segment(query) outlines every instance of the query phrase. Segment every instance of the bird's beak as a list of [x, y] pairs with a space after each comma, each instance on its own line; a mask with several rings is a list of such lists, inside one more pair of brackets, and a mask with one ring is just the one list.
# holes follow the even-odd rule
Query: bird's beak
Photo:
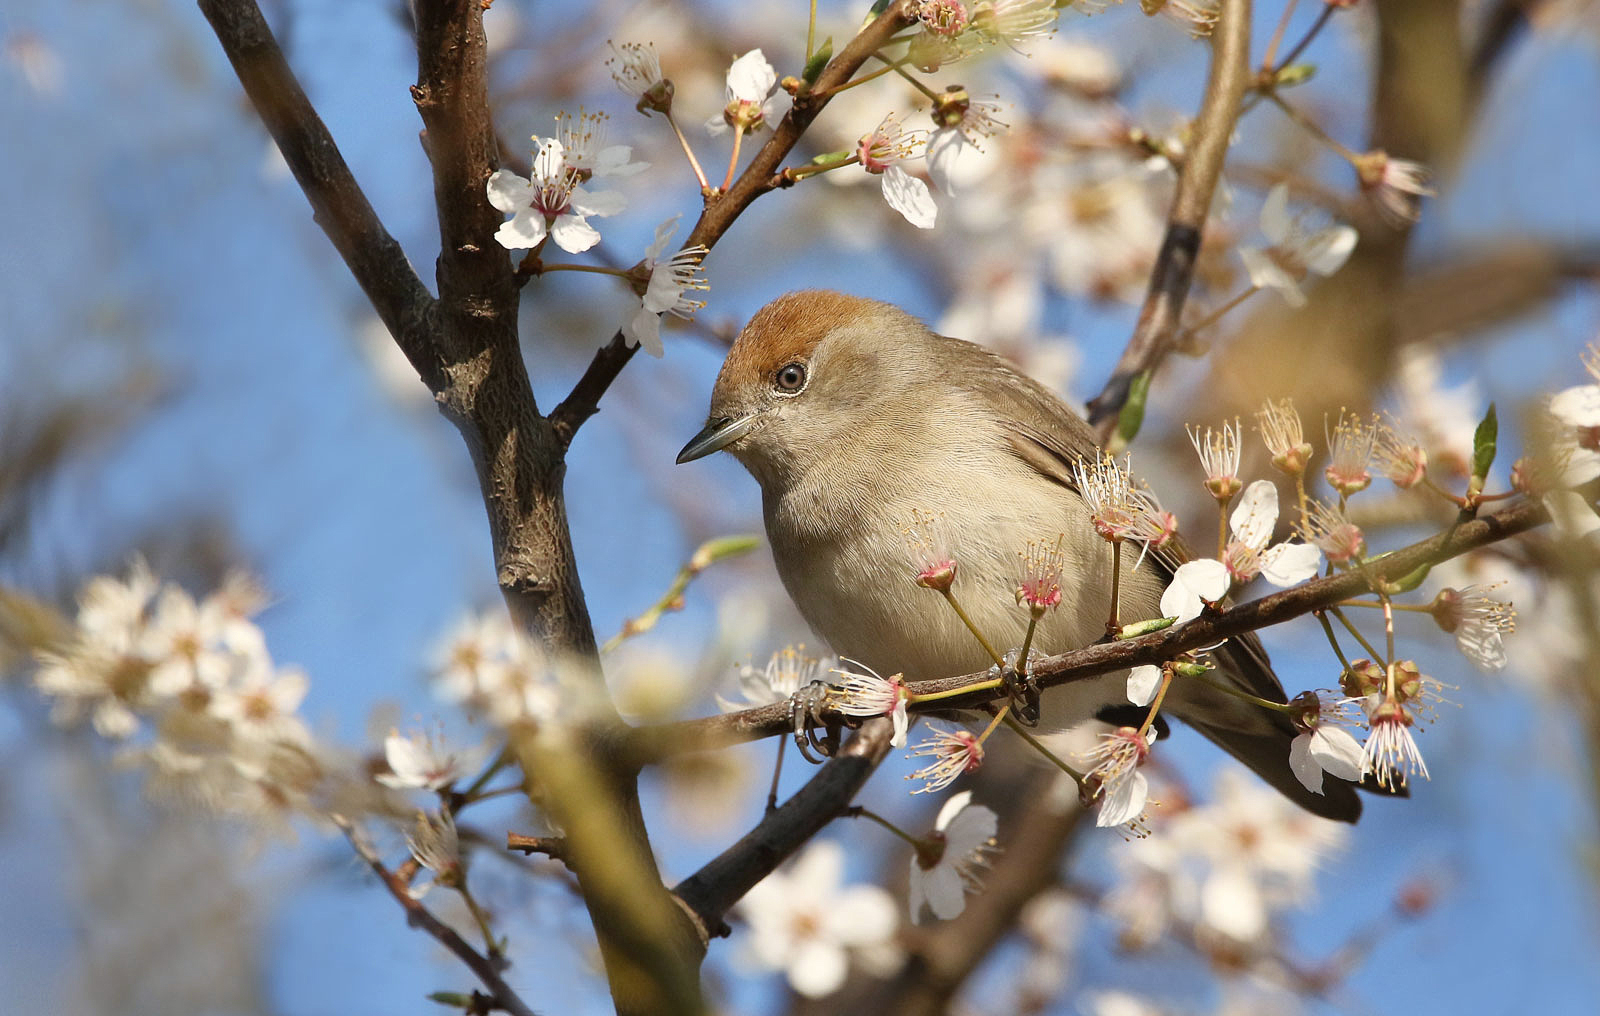
[[737, 418], [714, 418], [692, 439], [685, 445], [676, 458], [676, 463], [681, 464], [701, 458], [723, 449], [746, 434], [755, 423], [758, 414], [753, 413]]

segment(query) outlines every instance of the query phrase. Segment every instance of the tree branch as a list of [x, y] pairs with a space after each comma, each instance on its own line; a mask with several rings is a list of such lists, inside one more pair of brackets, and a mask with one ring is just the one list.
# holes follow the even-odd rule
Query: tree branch
[[1250, 73], [1249, 39], [1251, 0], [1222, 0], [1219, 23], [1213, 37], [1213, 54], [1206, 92], [1194, 131], [1194, 143], [1179, 169], [1177, 189], [1147, 294], [1134, 333], [1102, 391], [1088, 403], [1090, 423], [1098, 429], [1101, 445], [1107, 444], [1135, 377], [1158, 367], [1172, 349], [1191, 284], [1207, 218]]
[[886, 718], [876, 718], [862, 725], [804, 787], [781, 806], [767, 815], [753, 830], [672, 890], [686, 908], [694, 914], [710, 937], [728, 934], [724, 919], [729, 908], [846, 808], [888, 753], [893, 726]]
[[[1125, 641], [1105, 642], [1040, 660], [1033, 673], [1041, 688], [1049, 688], [1144, 664], [1159, 664], [1186, 652], [1303, 616], [1369, 590], [1369, 581], [1389, 581], [1534, 528], [1550, 520], [1547, 510], [1535, 502], [1522, 502], [1494, 514], [1467, 521], [1443, 533], [1371, 561], [1363, 573], [1351, 572], [1322, 578], [1236, 606], [1206, 613], [1186, 624]], [[792, 729], [787, 702], [722, 715], [633, 730], [631, 753], [643, 765], [683, 751], [708, 750], [787, 733]], [[917, 694], [952, 691], [985, 681], [988, 675], [980, 673], [913, 683]], [[976, 708], [998, 697], [994, 690], [985, 690], [925, 704], [939, 710]]]
[[[795, 98], [794, 104], [736, 182], [722, 195], [710, 199], [684, 245], [713, 248], [741, 213], [756, 199], [777, 187], [772, 181], [781, 164], [831, 98], [832, 90], [848, 81], [860, 67], [898, 31], [914, 21], [908, 0], [894, 0], [883, 13], [859, 32], [826, 66], [811, 89]], [[549, 416], [565, 449], [583, 422], [598, 411], [598, 402], [639, 348], [628, 346], [619, 330], [608, 344], [599, 349], [573, 389]]]
[[324, 231], [401, 349], [423, 378], [436, 369], [437, 353], [433, 346], [433, 315], [436, 303], [411, 266], [398, 242], [387, 232], [353, 176], [328, 131], [298, 83], [254, 0], [198, 0], [198, 6], [210, 24], [244, 89], [312, 207], [315, 220]]
[[494, 1007], [517, 1016], [537, 1016], [504, 981], [493, 963], [479, 952], [411, 895], [407, 883], [387, 868], [373, 847], [346, 817], [336, 814], [329, 816], [344, 834], [354, 850], [368, 865], [407, 915], [408, 924], [422, 929], [468, 966], [488, 990]]

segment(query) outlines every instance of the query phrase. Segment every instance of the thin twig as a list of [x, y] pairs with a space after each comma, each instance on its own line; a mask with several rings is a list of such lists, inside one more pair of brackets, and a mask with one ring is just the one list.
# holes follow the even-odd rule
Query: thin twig
[[1134, 333], [1102, 391], [1089, 404], [1089, 421], [1097, 427], [1102, 445], [1108, 442], [1135, 377], [1158, 366], [1173, 349], [1184, 303], [1191, 287], [1205, 224], [1249, 77], [1250, 0], [1223, 0], [1205, 97], [1196, 122], [1193, 147], [1179, 168], [1177, 189], [1148, 290]]
[[[754, 200], [778, 187], [773, 181], [783, 161], [828, 102], [831, 90], [847, 81], [880, 48], [902, 28], [914, 23], [907, 0], [895, 0], [826, 65], [808, 94], [797, 96], [793, 105], [732, 186], [708, 204], [684, 245], [713, 248], [731, 225]], [[601, 398], [639, 348], [629, 346], [619, 331], [608, 344], [596, 352], [587, 369], [568, 395], [550, 415], [550, 421], [563, 445], [569, 445], [581, 424], [596, 412]]]
[[398, 243], [386, 230], [350, 170], [330, 134], [295, 77], [254, 0], [199, 0], [199, 9], [208, 20], [245, 91], [310, 204], [315, 217], [407, 358], [431, 387], [439, 370], [432, 337], [435, 302]]
[[330, 818], [344, 834], [356, 853], [367, 864], [406, 913], [408, 924], [422, 929], [468, 966], [488, 990], [494, 1006], [516, 1016], [535, 1016], [534, 1012], [502, 979], [493, 962], [475, 949], [454, 930], [438, 918], [417, 899], [411, 896], [407, 883], [388, 869], [376, 851], [349, 819], [337, 813]]
[[[1041, 688], [1049, 688], [1144, 664], [1161, 664], [1185, 652], [1306, 615], [1324, 612], [1341, 601], [1369, 591], [1369, 582], [1391, 581], [1426, 564], [1435, 564], [1528, 531], [1549, 521], [1548, 512], [1538, 503], [1523, 502], [1371, 561], [1362, 573], [1353, 572], [1325, 577], [1214, 613], [1207, 613], [1187, 623], [1128, 640], [1105, 642], [1038, 661], [1030, 670]], [[634, 762], [647, 765], [688, 750], [708, 750], [792, 732], [786, 702], [722, 715], [634, 729], [628, 736]], [[975, 708], [998, 698], [997, 684], [986, 672], [912, 683], [911, 710]], [[922, 697], [937, 694], [937, 701]]]

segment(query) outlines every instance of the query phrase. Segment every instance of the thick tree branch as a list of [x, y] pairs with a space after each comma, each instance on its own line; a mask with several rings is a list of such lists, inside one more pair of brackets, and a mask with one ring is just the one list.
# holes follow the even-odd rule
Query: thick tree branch
[[752, 831], [673, 889], [684, 906], [694, 914], [709, 937], [728, 934], [724, 919], [730, 907], [847, 807], [853, 798], [879, 766], [889, 750], [893, 729], [888, 719], [878, 718], [863, 724], [800, 791], [764, 818]]
[[496, 966], [410, 894], [408, 884], [388, 868], [372, 846], [349, 820], [339, 815], [332, 815], [332, 820], [343, 832], [354, 850], [378, 877], [380, 881], [406, 913], [409, 925], [422, 929], [468, 966], [488, 990], [494, 1007], [516, 1016], [536, 1016], [500, 976]]
[[[861, 66], [897, 32], [914, 20], [907, 0], [895, 0], [828, 63], [809, 92], [801, 94], [765, 144], [726, 193], [710, 199], [684, 245], [703, 245], [710, 250], [752, 201], [777, 188], [774, 178], [782, 163], [831, 98], [832, 91], [849, 80]], [[598, 410], [599, 401], [638, 349], [627, 345], [619, 331], [607, 345], [598, 350], [575, 386], [549, 417], [565, 448], [581, 425]]]
[[[1494, 514], [1467, 521], [1443, 533], [1371, 561], [1363, 573], [1351, 572], [1322, 578], [1227, 609], [1209, 612], [1186, 624], [1125, 641], [1100, 643], [1039, 661], [1033, 674], [1044, 689], [1144, 664], [1159, 664], [1186, 652], [1303, 616], [1367, 591], [1371, 581], [1389, 581], [1534, 528], [1550, 520], [1547, 510], [1535, 502], [1522, 502]], [[646, 764], [683, 751], [706, 750], [783, 734], [791, 730], [787, 702], [724, 715], [636, 729], [632, 735], [634, 757]], [[987, 675], [981, 673], [914, 683], [916, 693], [947, 692], [984, 681]], [[998, 697], [996, 691], [989, 690], [927, 703], [936, 709], [975, 708]]]
[[1088, 403], [1089, 421], [1097, 428], [1102, 446], [1108, 443], [1135, 377], [1156, 368], [1171, 351], [1191, 285], [1205, 225], [1249, 78], [1251, 0], [1223, 0], [1217, 29], [1213, 37], [1213, 54], [1206, 92], [1194, 131], [1194, 143], [1179, 169], [1177, 189], [1148, 290], [1135, 330], [1117, 365], [1101, 392]]
[[300, 86], [254, 0], [199, 0], [198, 6], [211, 25], [240, 82], [313, 209], [314, 216], [408, 359], [423, 377], [436, 369], [437, 353], [432, 344], [434, 300], [406, 258], [398, 242], [386, 231], [346, 164], [333, 139]]

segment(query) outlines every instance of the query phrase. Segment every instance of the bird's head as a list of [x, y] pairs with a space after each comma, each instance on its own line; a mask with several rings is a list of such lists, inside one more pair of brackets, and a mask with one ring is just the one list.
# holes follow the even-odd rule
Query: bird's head
[[730, 350], [714, 386], [707, 424], [681, 451], [676, 461], [684, 463], [725, 449], [739, 459], [763, 485], [782, 484], [823, 459], [851, 450], [870, 433], [878, 433], [918, 385], [917, 366], [928, 367], [920, 352], [932, 335], [919, 321], [890, 304], [829, 291], [811, 290], [787, 294], [762, 308], [745, 327]]

